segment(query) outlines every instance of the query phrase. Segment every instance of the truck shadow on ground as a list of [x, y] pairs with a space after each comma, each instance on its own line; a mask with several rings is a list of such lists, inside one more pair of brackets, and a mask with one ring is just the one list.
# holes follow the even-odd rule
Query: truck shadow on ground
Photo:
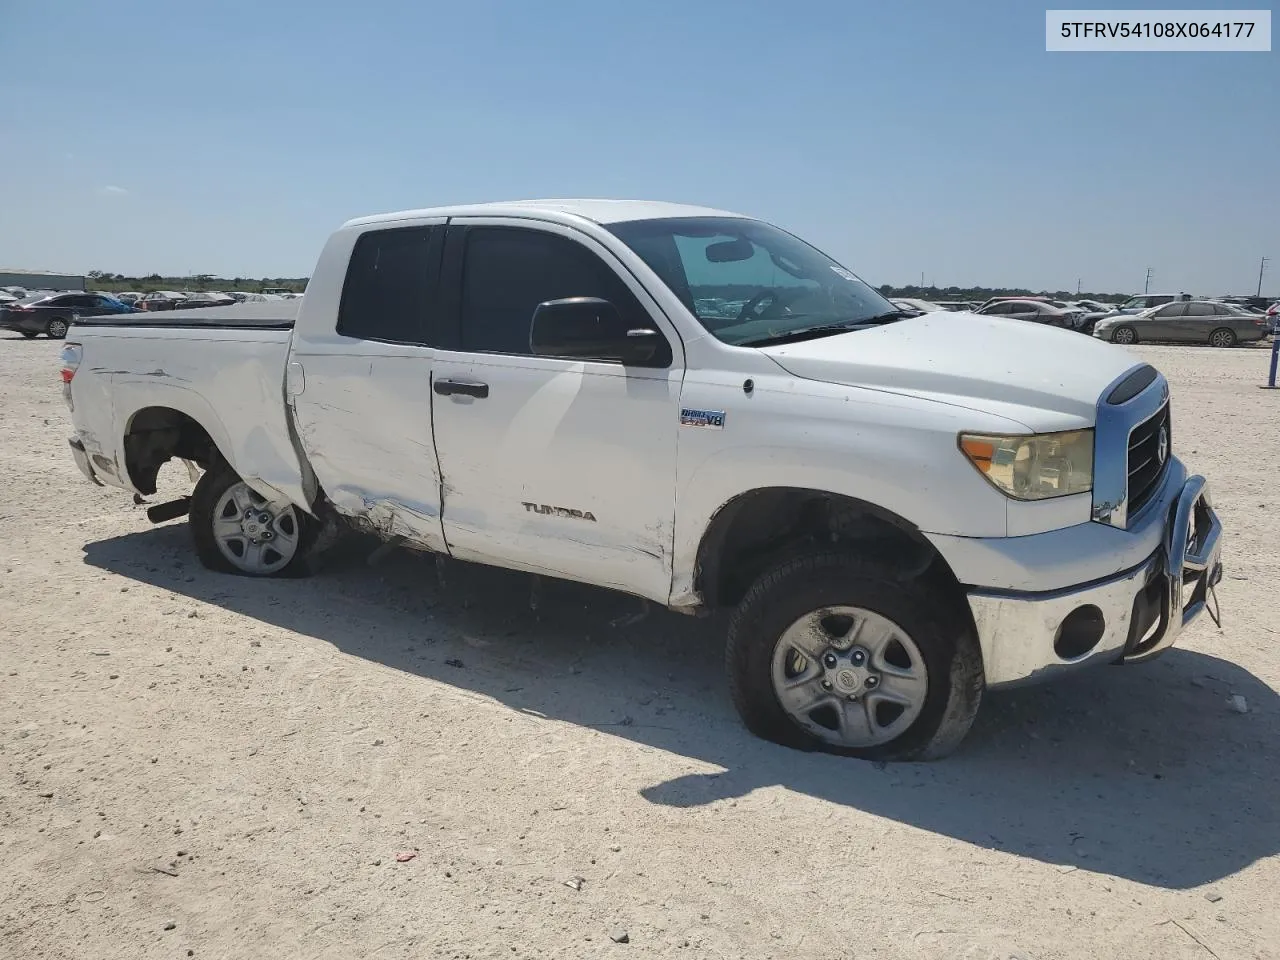
[[[721, 654], [723, 621], [688, 618], [656, 609], [638, 623], [625, 622], [640, 609], [635, 599], [575, 585], [546, 580], [537, 614], [529, 609], [531, 577], [450, 561], [442, 584], [431, 559], [397, 551], [376, 567], [349, 558], [306, 580], [260, 581], [210, 573], [197, 566], [183, 523], [87, 545], [86, 561], [93, 566], [321, 640], [346, 653], [488, 696], [510, 708], [604, 731], [722, 768], [651, 785], [639, 791], [649, 802], [682, 809], [710, 804], [776, 785], [983, 847], [1174, 889], [1210, 883], [1280, 851], [1280, 704], [1273, 689], [1228, 661], [1178, 648], [1145, 668], [1102, 668], [1051, 685], [988, 695], [972, 734], [956, 756], [940, 763], [881, 765], [792, 751], [760, 741], [743, 730], [724, 690]], [[1247, 698], [1249, 714], [1230, 711], [1226, 699], [1237, 693]], [[1208, 623], [1196, 626], [1194, 636], [1213, 636]]]

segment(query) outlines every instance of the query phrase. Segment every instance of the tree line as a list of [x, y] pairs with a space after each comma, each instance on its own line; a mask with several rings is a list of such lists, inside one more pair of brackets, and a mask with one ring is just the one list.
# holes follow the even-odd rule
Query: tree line
[[284, 289], [303, 293], [309, 278], [248, 278], [242, 277], [224, 278], [206, 274], [179, 277], [154, 274], [136, 277], [96, 270], [91, 270], [86, 276], [86, 288], [106, 293], [129, 291], [147, 293], [162, 290], [172, 290], [188, 292], [237, 291], [260, 294], [265, 288]]

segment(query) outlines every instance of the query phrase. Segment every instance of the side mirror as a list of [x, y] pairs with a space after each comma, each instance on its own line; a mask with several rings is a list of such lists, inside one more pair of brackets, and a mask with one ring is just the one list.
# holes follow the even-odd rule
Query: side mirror
[[612, 360], [628, 364], [643, 364], [653, 360], [664, 341], [660, 332], [650, 327], [628, 328], [617, 307], [608, 301], [593, 297], [576, 297], [543, 302], [535, 309], [531, 323], [530, 344], [532, 355], [574, 359]]

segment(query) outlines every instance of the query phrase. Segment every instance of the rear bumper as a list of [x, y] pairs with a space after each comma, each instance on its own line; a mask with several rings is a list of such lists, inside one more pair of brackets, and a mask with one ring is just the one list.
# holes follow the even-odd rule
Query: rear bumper
[[44, 332], [46, 325], [45, 319], [34, 315], [28, 316], [6, 314], [0, 316], [0, 329], [8, 330], [16, 332]]
[[1206, 609], [1210, 590], [1221, 577], [1220, 547], [1222, 527], [1212, 507], [1205, 478], [1194, 476], [1186, 479], [1168, 510], [1163, 539], [1158, 549], [1137, 567], [1105, 580], [1047, 593], [1017, 593], [974, 590], [968, 598], [983, 655], [988, 687], [1039, 681], [1090, 664], [1119, 662], [1134, 663], [1154, 659], [1175, 643], [1180, 632]]
[[88, 453], [82, 441], [77, 438], [71, 438], [68, 442], [71, 448], [72, 454], [77, 466], [87, 479], [98, 485], [104, 485], [102, 480], [97, 477]]

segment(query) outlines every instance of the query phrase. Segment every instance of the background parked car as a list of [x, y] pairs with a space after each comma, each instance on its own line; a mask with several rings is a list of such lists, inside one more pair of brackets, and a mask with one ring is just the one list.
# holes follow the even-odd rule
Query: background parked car
[[109, 296], [91, 293], [67, 292], [26, 298], [16, 303], [0, 306], [0, 328], [21, 332], [25, 337], [32, 338], [42, 333], [53, 339], [61, 339], [66, 336], [67, 330], [77, 317], [134, 312], [132, 307]]
[[134, 304], [136, 308], [150, 312], [154, 311], [173, 310], [182, 301], [186, 299], [186, 294], [174, 291], [158, 291], [142, 295]]
[[175, 308], [180, 310], [213, 307], [227, 306], [235, 304], [236, 300], [228, 295], [216, 292], [200, 292], [186, 295], [184, 299], [175, 304]]
[[1189, 301], [1191, 297], [1185, 294], [1170, 295], [1162, 294], [1144, 294], [1134, 296], [1120, 304], [1117, 308], [1119, 312], [1129, 314], [1136, 314], [1157, 306], [1179, 301]]
[[1081, 308], [1086, 314], [1091, 313], [1106, 313], [1115, 312], [1116, 306], [1091, 299], [1079, 299], [1075, 301], [1068, 301], [1069, 305]]
[[1074, 329], [1079, 319], [1085, 315], [1082, 310], [1058, 306], [1058, 302], [1033, 298], [993, 298], [975, 312], [984, 315], [991, 315], [1040, 323], [1070, 329]]
[[962, 312], [973, 311], [977, 309], [979, 304], [973, 301], [932, 301], [938, 306], [945, 310], [953, 312]]
[[1130, 344], [1142, 341], [1159, 341], [1205, 343], [1217, 347], [1231, 347], [1240, 342], [1255, 341], [1265, 337], [1265, 318], [1233, 305], [1217, 301], [1197, 300], [1173, 302], [1154, 307], [1135, 315], [1118, 314], [1100, 319], [1095, 325], [1094, 336], [1122, 344]]
[[1249, 310], [1265, 313], [1273, 301], [1270, 297], [1256, 296], [1221, 296], [1213, 299], [1239, 306]]

